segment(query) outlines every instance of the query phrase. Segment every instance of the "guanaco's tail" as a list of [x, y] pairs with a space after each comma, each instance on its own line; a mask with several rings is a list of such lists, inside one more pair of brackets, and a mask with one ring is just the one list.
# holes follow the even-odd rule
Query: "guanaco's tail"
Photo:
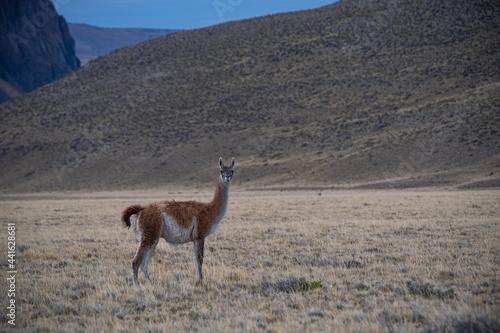
[[130, 228], [131, 225], [130, 218], [131, 215], [137, 214], [143, 210], [145, 208], [140, 205], [132, 205], [124, 210], [122, 214], [122, 218], [121, 219], [125, 227]]

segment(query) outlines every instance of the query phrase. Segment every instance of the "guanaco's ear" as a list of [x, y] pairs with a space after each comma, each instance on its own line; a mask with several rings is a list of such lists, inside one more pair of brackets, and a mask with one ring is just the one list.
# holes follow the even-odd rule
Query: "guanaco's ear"
[[231, 163], [230, 167], [232, 168], [230, 169], [234, 169], [235, 165], [235, 159], [233, 156]]
[[223, 166], [224, 168], [222, 157], [220, 157], [219, 160], [220, 169], [222, 172]]

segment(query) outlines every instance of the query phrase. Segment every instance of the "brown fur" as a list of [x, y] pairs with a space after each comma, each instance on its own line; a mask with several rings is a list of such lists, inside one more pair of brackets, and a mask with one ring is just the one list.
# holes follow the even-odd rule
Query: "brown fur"
[[194, 218], [196, 218], [196, 232], [197, 238], [193, 239], [194, 233], [188, 238], [195, 243], [195, 263], [197, 266], [197, 271], [200, 281], [202, 277], [201, 267], [203, 262], [204, 244], [204, 240], [212, 226], [223, 217], [224, 211], [224, 207], [229, 184], [231, 180], [234, 168], [234, 157], [230, 167], [224, 166], [221, 159], [219, 160], [221, 171], [221, 175], [215, 191], [214, 197], [212, 201], [208, 203], [201, 203], [194, 201], [177, 202], [175, 201], [168, 201], [161, 203], [154, 203], [145, 207], [138, 205], [134, 205], [125, 209], [122, 214], [122, 221], [125, 227], [130, 227], [130, 216], [134, 214], [139, 214], [138, 224], [136, 230], [140, 235], [140, 245], [132, 264], [134, 276], [134, 285], [137, 280], [138, 269], [141, 268], [149, 281], [149, 276], [147, 272], [147, 264], [162, 234], [163, 222], [162, 212], [174, 219], [178, 226], [187, 230], [191, 228], [193, 223]]
[[167, 201], [161, 205], [162, 211], [171, 216], [177, 221], [179, 225], [186, 229], [188, 229], [191, 225], [194, 217], [196, 216], [198, 221], [199, 219], [200, 211], [202, 211], [204, 207], [204, 204], [193, 201], [180, 202], [172, 201]]
[[214, 224], [217, 217], [221, 212], [223, 205], [223, 199], [221, 195], [221, 191], [220, 184], [218, 184], [212, 201], [208, 203], [202, 203], [194, 201], [187, 201], [181, 202], [173, 201], [169, 201], [159, 204], [154, 204], [159, 210], [174, 218], [178, 223], [181, 226], [186, 229], [191, 227], [194, 217], [196, 217], [197, 225], [198, 238], [204, 238], [210, 227]]
[[139, 205], [134, 205], [125, 209], [122, 214], [122, 219], [121, 217], [122, 222], [125, 227], [130, 228], [131, 225], [130, 220], [130, 216], [133, 215], [138, 214], [142, 209], [143, 211], [143, 207]]
[[140, 215], [138, 224], [138, 228], [141, 233], [141, 242], [146, 241], [147, 244], [150, 244], [160, 237], [162, 226], [162, 220], [161, 213], [156, 204], [151, 204], [142, 210]]
[[[137, 280], [138, 269], [143, 262], [145, 252], [151, 248], [158, 240], [160, 236], [162, 227], [162, 218], [160, 212], [155, 205], [150, 205], [144, 208], [143, 208], [140, 214], [138, 225], [138, 229], [140, 230], [141, 234], [140, 245], [136, 255], [133, 260], [132, 264], [135, 280]], [[149, 276], [146, 270], [145, 272], [144, 272], [149, 282]]]

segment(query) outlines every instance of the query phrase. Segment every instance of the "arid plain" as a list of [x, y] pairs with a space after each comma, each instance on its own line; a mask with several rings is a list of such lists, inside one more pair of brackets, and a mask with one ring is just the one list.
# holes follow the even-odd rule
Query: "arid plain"
[[[3, 249], [0, 253], [0, 331], [11, 330], [7, 316], [9, 260], [6, 243], [10, 223], [16, 227], [16, 330], [26, 332], [420, 332], [500, 332], [500, 52], [500, 1], [471, 1], [343, 0], [318, 9], [274, 15], [180, 32], [112, 52], [91, 62], [62, 79], [0, 105], [0, 238]], [[171, 247], [161, 240], [149, 265], [152, 284], [139, 274], [139, 286], [133, 288], [131, 261], [137, 249], [136, 236], [119, 222], [121, 213], [126, 206], [166, 200], [211, 200], [220, 157], [236, 159], [236, 176], [231, 189], [228, 213], [219, 230], [205, 241], [204, 285], [197, 285], [192, 244]]]
[[[265, 331], [284, 332], [317, 331], [356, 332], [362, 331], [449, 332], [475, 331], [490, 332], [500, 329], [500, 244], [500, 192], [493, 190], [476, 191], [418, 190], [386, 190], [382, 191], [322, 191], [232, 191], [228, 213], [217, 233], [207, 238], [204, 267], [205, 283], [201, 286], [195, 283], [192, 243], [173, 247], [161, 240], [149, 266], [153, 285], [148, 285], [141, 272], [138, 288], [132, 287], [131, 261], [137, 248], [135, 234], [121, 225], [120, 212], [128, 205], [169, 199], [210, 201], [212, 192], [132, 192], [43, 194], [10, 196], [5, 195], [0, 198], [2, 238], [6, 238], [7, 222], [16, 224], [17, 284], [17, 327], [27, 331], [51, 332], [60, 331], [86, 332], [129, 331]], [[1, 311], [1, 330], [9, 329], [5, 313]], [[2, 281], [6, 272], [6, 256], [2, 255]], [[6, 293], [2, 292], [2, 304], [6, 304]]]

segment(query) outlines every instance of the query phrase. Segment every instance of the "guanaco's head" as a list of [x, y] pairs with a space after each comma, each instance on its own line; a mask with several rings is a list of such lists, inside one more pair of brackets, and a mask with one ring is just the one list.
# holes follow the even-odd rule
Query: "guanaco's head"
[[231, 164], [230, 166], [224, 166], [223, 161], [221, 156], [219, 160], [220, 170], [220, 178], [223, 182], [228, 183], [230, 183], [232, 179], [233, 174], [234, 170], [235, 162], [234, 156], [232, 159]]

